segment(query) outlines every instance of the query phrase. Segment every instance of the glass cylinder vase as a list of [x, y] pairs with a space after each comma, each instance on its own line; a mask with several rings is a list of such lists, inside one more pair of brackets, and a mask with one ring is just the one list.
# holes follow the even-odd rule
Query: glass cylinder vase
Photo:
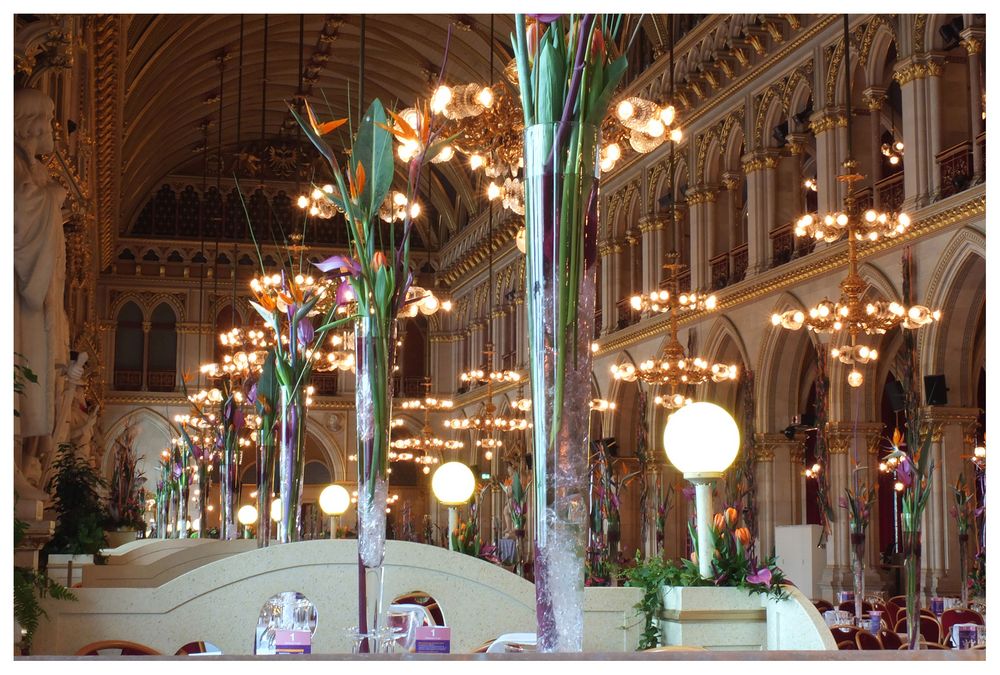
[[968, 609], [969, 593], [968, 564], [968, 545], [969, 535], [966, 533], [960, 533], [958, 537], [959, 543], [959, 558], [960, 588], [961, 606]]
[[281, 387], [279, 468], [280, 480], [279, 490], [281, 519], [277, 524], [277, 539], [280, 544], [299, 540], [301, 531], [301, 504], [304, 467], [306, 410], [304, 392], [307, 383], [302, 383], [299, 388]]
[[[355, 326], [356, 352], [356, 387], [358, 494], [357, 500], [358, 534], [358, 633], [373, 637], [384, 625], [382, 618], [382, 568], [385, 552], [386, 528], [386, 510], [388, 494], [388, 457], [391, 423], [392, 375], [396, 337], [396, 323], [384, 327], [369, 313], [364, 313]], [[377, 651], [376, 645], [367, 640], [358, 647], [363, 652]]]
[[863, 604], [865, 595], [864, 572], [864, 561], [866, 537], [864, 531], [857, 532], [851, 531], [850, 536], [852, 560], [855, 625], [860, 625], [863, 618]]
[[901, 535], [901, 548], [903, 556], [904, 588], [905, 592], [908, 648], [912, 650], [920, 649], [920, 637], [921, 567], [921, 534], [919, 528], [911, 526], [919, 524], [918, 520], [904, 513]]
[[590, 346], [594, 336], [595, 284], [597, 253], [599, 168], [597, 158], [599, 130], [591, 125], [570, 123], [538, 124], [524, 130], [527, 313], [530, 375], [532, 399], [535, 508], [535, 574], [538, 650], [544, 652], [573, 652], [582, 650], [584, 566], [587, 526], [587, 476], [592, 354]]
[[267, 547], [270, 543], [270, 529], [271, 525], [270, 512], [270, 507], [273, 490], [275, 454], [275, 437], [273, 429], [263, 429], [258, 430], [259, 436], [257, 465], [257, 510], [258, 514], [257, 527], [257, 547]]

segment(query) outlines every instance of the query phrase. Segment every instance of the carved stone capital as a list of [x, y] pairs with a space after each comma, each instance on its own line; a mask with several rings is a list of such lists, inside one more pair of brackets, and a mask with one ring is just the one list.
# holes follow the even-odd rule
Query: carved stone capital
[[778, 164], [778, 158], [774, 153], [764, 152], [755, 152], [743, 158], [742, 164], [744, 171], [748, 175], [757, 171], [768, 169], [775, 169]]
[[869, 87], [862, 92], [862, 99], [870, 110], [875, 111], [880, 111], [886, 102], [887, 94], [887, 90], [882, 87]]
[[832, 130], [838, 127], [847, 127], [847, 119], [842, 112], [835, 110], [826, 110], [813, 115], [810, 121], [810, 128], [814, 135], [818, 135]]

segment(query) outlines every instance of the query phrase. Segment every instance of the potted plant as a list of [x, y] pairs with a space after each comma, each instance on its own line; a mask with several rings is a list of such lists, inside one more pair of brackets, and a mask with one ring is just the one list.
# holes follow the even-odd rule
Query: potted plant
[[[735, 508], [730, 507], [714, 515], [712, 533], [715, 551], [712, 562], [712, 575], [706, 579], [700, 573], [696, 551], [687, 559], [667, 561], [658, 556], [648, 558], [626, 572], [627, 586], [640, 587], [645, 591], [636, 608], [645, 616], [645, 627], [638, 646], [640, 650], [655, 647], [668, 641], [668, 629], [683, 627], [684, 616], [698, 616], [700, 621], [710, 620], [724, 630], [729, 623], [741, 625], [744, 630], [753, 613], [760, 613], [759, 624], [765, 622], [759, 594], [778, 600], [788, 599], [788, 594], [783, 588], [784, 576], [772, 557], [758, 565], [755, 557], [753, 543], [749, 530], [739, 526], [739, 514]], [[697, 538], [693, 525], [689, 523], [689, 532], [693, 545], [697, 550]], [[728, 621], [727, 612], [733, 615]]]
[[75, 565], [100, 561], [99, 555], [102, 547], [106, 546], [103, 524], [106, 520], [106, 512], [99, 491], [105, 487], [105, 482], [87, 460], [77, 455], [74, 445], [67, 443], [59, 445], [57, 459], [53, 466], [55, 472], [46, 484], [46, 491], [51, 494], [57, 521], [53, 537], [41, 551], [47, 555], [47, 566], [51, 568], [71, 563]]
[[143, 516], [145, 505], [145, 485], [146, 479], [137, 467], [139, 459], [134, 450], [135, 433], [129, 421], [114, 442], [114, 461], [112, 475], [108, 491], [106, 511], [107, 517], [104, 523], [105, 533], [110, 547], [116, 547], [136, 539], [138, 532], [145, 531], [145, 522]]

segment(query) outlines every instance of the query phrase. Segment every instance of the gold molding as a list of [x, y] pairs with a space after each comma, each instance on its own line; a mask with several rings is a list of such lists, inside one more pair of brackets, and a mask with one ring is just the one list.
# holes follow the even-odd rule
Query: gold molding
[[101, 270], [112, 264], [114, 243], [118, 221], [117, 206], [118, 201], [120, 142], [120, 108], [118, 104], [120, 95], [119, 60], [120, 15], [109, 14], [98, 16], [95, 26], [95, 51], [94, 60], [95, 82], [95, 142], [97, 166], [97, 209], [101, 248]]
[[762, 608], [758, 610], [661, 610], [660, 619], [671, 621], [714, 622], [766, 622], [766, 610]]

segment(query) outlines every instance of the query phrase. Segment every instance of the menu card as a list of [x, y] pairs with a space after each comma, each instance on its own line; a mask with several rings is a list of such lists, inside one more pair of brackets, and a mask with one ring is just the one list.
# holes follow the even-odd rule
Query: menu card
[[421, 626], [416, 628], [414, 648], [416, 653], [450, 653], [450, 639], [451, 631], [449, 627], [437, 626]]

